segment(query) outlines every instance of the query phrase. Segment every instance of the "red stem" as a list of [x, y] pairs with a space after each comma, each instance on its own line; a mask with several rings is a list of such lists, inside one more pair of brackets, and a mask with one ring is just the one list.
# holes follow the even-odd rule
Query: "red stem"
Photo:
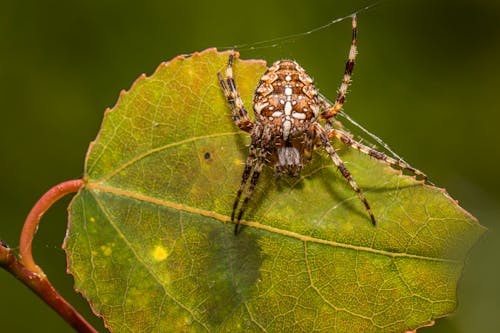
[[53, 287], [43, 271], [35, 262], [32, 255], [32, 242], [41, 218], [46, 211], [56, 202], [66, 195], [72, 193], [77, 192], [84, 184], [83, 180], [72, 180], [61, 183], [53, 187], [44, 194], [33, 207], [27, 217], [21, 233], [20, 242], [20, 261], [14, 254], [10, 248], [4, 243], [0, 241], [0, 267], [3, 267], [26, 285], [51, 307], [67, 322], [79, 332], [92, 333], [98, 333]]
[[57, 292], [46, 277], [45, 275], [41, 275], [28, 269], [19, 261], [10, 248], [6, 246], [7, 245], [0, 241], [0, 266], [4, 268], [27, 286], [52, 308], [70, 325], [78, 332], [87, 333], [99, 333]]
[[20, 252], [21, 262], [27, 269], [44, 277], [45, 275], [43, 271], [35, 262], [32, 255], [32, 242], [40, 220], [44, 213], [56, 202], [66, 195], [76, 192], [83, 186], [84, 182], [80, 179], [76, 180], [72, 180], [64, 182], [54, 186], [44, 194], [32, 208], [26, 219], [21, 233], [20, 242]]

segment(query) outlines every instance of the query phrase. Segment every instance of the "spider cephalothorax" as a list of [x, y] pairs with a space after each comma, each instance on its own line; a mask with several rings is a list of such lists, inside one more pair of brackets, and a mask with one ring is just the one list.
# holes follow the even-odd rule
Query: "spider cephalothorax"
[[[261, 78], [256, 88], [253, 103], [255, 121], [251, 121], [244, 106], [235, 84], [232, 67], [234, 55], [230, 54], [225, 79], [218, 73], [220, 83], [231, 109], [234, 122], [243, 130], [251, 134], [251, 142], [240, 186], [233, 207], [231, 219], [234, 222], [236, 216], [235, 233], [237, 235], [238, 225], [256, 186], [263, 166], [268, 163], [274, 166], [277, 177], [283, 173], [295, 176], [299, 174], [305, 162], [310, 159], [312, 151], [317, 147], [323, 147], [363, 203], [371, 219], [373, 225], [375, 225], [375, 218], [365, 197], [338, 155], [330, 140], [336, 138], [361, 152], [388, 163], [410, 171], [424, 178], [428, 177], [404, 162], [397, 160], [352, 139], [352, 135], [340, 129], [334, 129], [331, 125], [331, 121], [342, 108], [357, 54], [356, 39], [357, 35], [356, 16], [352, 15], [352, 42], [342, 81], [335, 103], [332, 105], [318, 94], [312, 80], [302, 67], [292, 60], [281, 60], [274, 63]], [[240, 198], [246, 187], [246, 195], [240, 207]]]

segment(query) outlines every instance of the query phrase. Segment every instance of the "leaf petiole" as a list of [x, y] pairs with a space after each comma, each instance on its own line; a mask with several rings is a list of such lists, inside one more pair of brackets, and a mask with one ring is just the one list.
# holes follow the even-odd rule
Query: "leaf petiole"
[[6, 270], [32, 290], [36, 294], [52, 308], [68, 323], [78, 332], [93, 333], [97, 332], [54, 288], [43, 271], [34, 261], [32, 254], [32, 242], [40, 220], [44, 213], [56, 202], [66, 195], [76, 192], [84, 185], [84, 181], [79, 179], [63, 182], [53, 187], [42, 196], [33, 207], [27, 217], [20, 238], [20, 258], [17, 257], [9, 246], [0, 240], [0, 266]]

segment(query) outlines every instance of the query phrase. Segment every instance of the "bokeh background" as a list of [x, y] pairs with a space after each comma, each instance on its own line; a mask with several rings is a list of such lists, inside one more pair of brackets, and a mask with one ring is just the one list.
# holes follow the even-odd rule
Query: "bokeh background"
[[[1, 0], [0, 6], [0, 238], [16, 248], [23, 220], [38, 197], [54, 184], [82, 176], [84, 157], [89, 143], [97, 134], [105, 107], [113, 106], [121, 89], [128, 89], [139, 73], [151, 74], [159, 63], [177, 55], [216, 46], [243, 44], [306, 31], [356, 10], [374, 1], [216, 1], [54, 1], [27, 1]], [[500, 200], [500, 2], [491, 0], [422, 1], [381, 1], [377, 7], [359, 15], [359, 55], [345, 109], [352, 116], [387, 142], [411, 163], [427, 173], [436, 184], [444, 188], [490, 230], [472, 250], [458, 290], [459, 304], [457, 313], [420, 332], [498, 332], [500, 328], [500, 209], [498, 204]], [[300, 62], [316, 80], [321, 93], [334, 97], [341, 77], [350, 41], [350, 22], [344, 21], [320, 32], [270, 48], [242, 51], [242, 58], [263, 58], [271, 62], [280, 58], [293, 58]], [[69, 326], [25, 287], [4, 271], [0, 271], [0, 330], [6, 332], [68, 332]], [[102, 321], [93, 316], [86, 301], [72, 290], [73, 278], [65, 272], [65, 255], [60, 246], [65, 234], [67, 198], [46, 213], [34, 243], [35, 256], [58, 290], [102, 331]]]

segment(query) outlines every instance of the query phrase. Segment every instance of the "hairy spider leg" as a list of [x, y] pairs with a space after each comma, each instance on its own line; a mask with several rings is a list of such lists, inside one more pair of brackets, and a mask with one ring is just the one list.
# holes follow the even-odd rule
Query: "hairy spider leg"
[[345, 69], [344, 74], [340, 88], [339, 88], [337, 97], [334, 105], [330, 107], [325, 111], [321, 115], [322, 118], [327, 120], [333, 117], [341, 110], [344, 103], [348, 87], [351, 81], [351, 77], [354, 66], [357, 53], [357, 22], [355, 13], [352, 17], [352, 38], [351, 45], [348, 58]]
[[304, 160], [307, 161], [311, 160], [313, 151], [315, 150], [316, 141], [317, 141], [315, 128], [314, 124], [310, 129], [305, 132], [303, 141], [304, 149], [303, 153], [304, 155]]
[[[231, 217], [231, 222], [234, 222], [235, 217], [236, 213], [240, 200], [242, 194], [249, 178], [255, 165], [257, 148], [256, 147], [256, 143], [252, 141], [249, 148], [249, 153], [246, 159], [245, 163], [245, 167], [242, 176], [241, 182], [233, 205]], [[238, 225], [241, 218], [241, 214], [239, 214], [238, 222], [235, 226], [235, 234], [237, 233]]]
[[[235, 226], [234, 233], [236, 236], [238, 233], [238, 228], [240, 224], [243, 215], [247, 208], [249, 202], [253, 194], [263, 167], [264, 165], [264, 160], [259, 158], [256, 162], [253, 171], [249, 186], [248, 185], [246, 193], [244, 199], [240, 207], [237, 218]], [[234, 217], [234, 210], [232, 215]], [[232, 217], [232, 223], [234, 220]]]
[[242, 193], [251, 174], [250, 182], [246, 190], [245, 196], [238, 212], [235, 225], [234, 234], [237, 235], [242, 216], [246, 210], [249, 202], [252, 197], [257, 184], [268, 154], [266, 150], [259, 148], [257, 157], [256, 154], [257, 149], [256, 144], [257, 139], [260, 137], [259, 133], [253, 133], [259, 131], [258, 126], [255, 131], [252, 132], [252, 143], [250, 146], [250, 151], [246, 161], [241, 183], [233, 207], [231, 218], [231, 222], [234, 222], [236, 212]]
[[374, 215], [367, 200], [357, 184], [353, 178], [349, 170], [345, 166], [343, 162], [330, 142], [329, 139], [328, 131], [321, 127], [322, 126], [317, 125], [316, 128], [318, 130], [320, 139], [325, 149], [332, 159], [335, 165], [336, 165], [343, 176], [348, 182], [352, 188], [358, 195], [359, 199], [363, 202], [366, 210], [370, 216], [372, 224], [375, 226], [376, 222]]
[[395, 159], [388, 156], [382, 152], [378, 151], [352, 139], [346, 132], [336, 129], [332, 129], [328, 136], [330, 138], [336, 137], [345, 144], [355, 149], [376, 159], [384, 161], [391, 165], [395, 165], [401, 168], [409, 171], [427, 180], [428, 176], [419, 170], [412, 167], [406, 163]]
[[[245, 167], [243, 172], [241, 182], [233, 206], [231, 217], [231, 222], [235, 223], [234, 234], [237, 235], [242, 216], [246, 210], [249, 202], [252, 197], [260, 175], [269, 153], [268, 151], [260, 147], [260, 140], [265, 140], [267, 143], [271, 139], [269, 131], [264, 129], [258, 124], [252, 129], [251, 136], [251, 143], [249, 149], [249, 153], [245, 162]], [[246, 188], [245, 196], [241, 205], [239, 203], [242, 195]], [[248, 186], [247, 185], [250, 178]]]
[[249, 119], [248, 115], [236, 86], [235, 82], [233, 78], [233, 72], [232, 67], [234, 55], [230, 54], [226, 71], [226, 79], [223, 78], [220, 72], [217, 73], [218, 79], [222, 88], [224, 93], [232, 112], [232, 118], [236, 125], [241, 129], [247, 132], [250, 132], [254, 126], [254, 123]]
[[234, 80], [232, 67], [234, 58], [234, 54], [230, 54], [226, 71], [226, 79], [218, 72], [218, 78], [232, 112], [233, 120], [239, 128], [247, 132], [251, 132], [252, 142], [249, 149], [249, 154], [246, 160], [241, 182], [233, 206], [231, 217], [231, 222], [235, 222], [235, 217], [241, 197], [250, 177], [250, 183], [247, 188], [243, 201], [239, 209], [235, 225], [234, 233], [237, 234], [239, 225], [242, 217], [252, 196], [263, 166], [265, 162], [265, 154], [262, 149], [259, 149], [259, 157], [257, 157], [257, 141], [261, 135], [260, 127], [256, 126], [248, 117], [248, 114], [244, 106]]

